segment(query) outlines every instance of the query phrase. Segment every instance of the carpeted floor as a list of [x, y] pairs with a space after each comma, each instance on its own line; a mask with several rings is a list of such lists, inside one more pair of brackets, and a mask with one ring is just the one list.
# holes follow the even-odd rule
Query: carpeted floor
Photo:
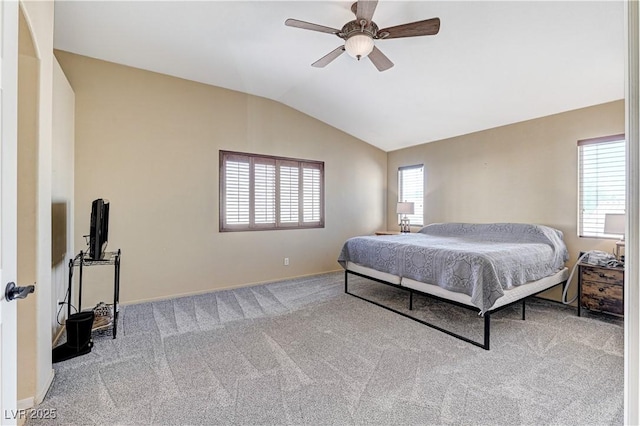
[[[527, 321], [521, 321], [519, 308], [509, 308], [492, 316], [491, 351], [486, 351], [343, 293], [343, 273], [328, 274], [172, 300], [121, 307], [118, 339], [97, 335], [92, 353], [55, 365], [56, 378], [40, 408], [56, 409], [56, 424], [181, 424], [403, 424], [580, 425], [623, 424], [623, 321], [577, 316], [574, 308], [537, 300], [527, 303]], [[470, 311], [416, 297], [414, 313], [478, 339], [484, 322]], [[400, 307], [407, 306], [407, 293], [359, 278], [350, 278], [350, 290]]]

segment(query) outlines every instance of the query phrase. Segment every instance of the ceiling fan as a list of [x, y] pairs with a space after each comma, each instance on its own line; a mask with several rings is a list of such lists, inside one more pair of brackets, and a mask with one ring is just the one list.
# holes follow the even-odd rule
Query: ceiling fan
[[335, 49], [311, 65], [314, 67], [323, 68], [338, 57], [345, 51], [351, 56], [359, 60], [363, 57], [368, 57], [379, 71], [384, 71], [395, 65], [374, 45], [374, 40], [433, 35], [438, 33], [440, 26], [440, 18], [434, 18], [380, 29], [372, 19], [378, 0], [359, 0], [351, 5], [351, 11], [356, 15], [356, 19], [345, 24], [340, 30], [291, 18], [285, 21], [285, 25], [298, 28], [333, 34], [344, 40], [345, 44]]

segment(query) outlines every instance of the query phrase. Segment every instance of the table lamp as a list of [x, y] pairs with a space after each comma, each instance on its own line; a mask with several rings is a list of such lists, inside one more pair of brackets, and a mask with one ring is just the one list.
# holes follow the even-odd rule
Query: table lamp
[[410, 233], [410, 222], [407, 214], [411, 215], [414, 214], [414, 202], [397, 202], [397, 214], [401, 214], [405, 215], [401, 218], [400, 225], [400, 233]]
[[625, 214], [605, 214], [604, 234], [615, 235], [620, 235], [620, 240], [616, 242], [616, 246], [615, 253], [617, 259], [620, 260], [620, 247], [624, 248], [625, 244], [624, 238], [625, 236]]

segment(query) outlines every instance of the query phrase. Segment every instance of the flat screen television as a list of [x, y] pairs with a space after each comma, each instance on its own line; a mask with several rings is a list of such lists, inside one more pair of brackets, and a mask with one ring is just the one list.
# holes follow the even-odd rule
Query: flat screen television
[[95, 199], [92, 203], [90, 228], [89, 249], [89, 257], [94, 260], [100, 260], [104, 258], [104, 254], [107, 246], [108, 240], [109, 216], [109, 201], [105, 199]]

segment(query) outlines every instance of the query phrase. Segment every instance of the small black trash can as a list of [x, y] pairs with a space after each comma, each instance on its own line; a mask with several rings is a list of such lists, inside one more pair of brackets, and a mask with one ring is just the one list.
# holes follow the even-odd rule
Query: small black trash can
[[53, 363], [70, 359], [90, 352], [93, 345], [91, 336], [94, 319], [94, 311], [74, 313], [66, 320], [66, 326], [67, 342], [53, 349], [52, 358]]

